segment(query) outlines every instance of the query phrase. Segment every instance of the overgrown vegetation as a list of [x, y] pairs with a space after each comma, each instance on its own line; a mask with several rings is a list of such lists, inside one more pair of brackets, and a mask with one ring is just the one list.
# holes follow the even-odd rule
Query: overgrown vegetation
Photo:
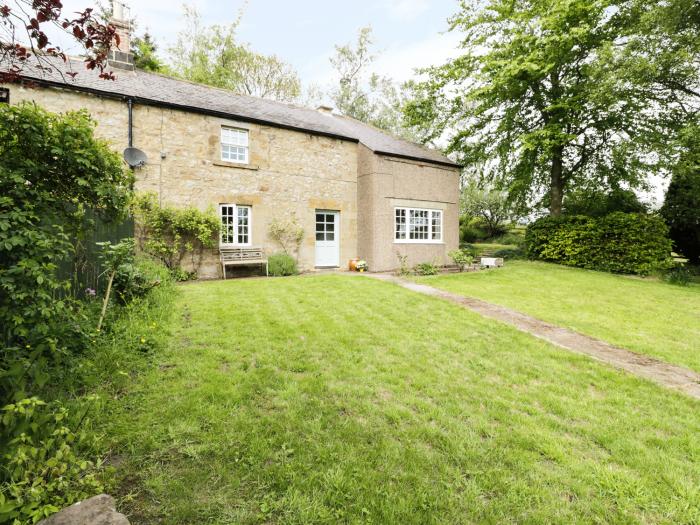
[[471, 265], [474, 261], [474, 254], [472, 250], [465, 248], [461, 248], [463, 249], [454, 250], [448, 253], [449, 256], [458, 267], [460, 272], [464, 271], [467, 266]]
[[669, 267], [671, 263], [671, 242], [668, 236], [668, 229], [661, 218], [654, 215], [615, 213], [599, 218], [579, 216], [546, 217], [539, 219], [529, 226], [526, 233], [527, 253], [530, 258], [577, 267], [619, 273], [646, 275]]
[[[160, 205], [155, 194], [148, 193], [138, 195], [134, 198], [131, 207], [137, 227], [136, 237], [141, 250], [159, 260], [171, 271], [177, 280], [185, 280], [195, 278], [202, 261], [204, 250], [215, 246], [221, 227], [220, 222], [213, 210], [202, 211], [193, 207], [178, 208]], [[182, 268], [183, 259], [189, 254], [189, 272]]]
[[[123, 169], [121, 160], [104, 142], [93, 138], [94, 124], [85, 112], [51, 113], [30, 104], [0, 107], [0, 368], [0, 522], [21, 525], [34, 523], [68, 504], [103, 491], [103, 479], [100, 474], [102, 450], [90, 416], [99, 405], [89, 394], [105, 382], [91, 379], [113, 364], [102, 361], [102, 347], [118, 347], [124, 359], [129, 360], [127, 339], [112, 336], [113, 325], [128, 307], [110, 309], [104, 329], [97, 330], [100, 306], [95, 289], [86, 295], [93, 300], [77, 301], [72, 293], [64, 293], [70, 286], [70, 277], [60, 278], [56, 270], [59, 263], [74, 253], [74, 241], [95, 223], [86, 219], [88, 211], [106, 221], [123, 218], [131, 193], [131, 175]], [[119, 268], [126, 264], [137, 265], [131, 250], [119, 250]], [[148, 313], [140, 311], [139, 323]]]

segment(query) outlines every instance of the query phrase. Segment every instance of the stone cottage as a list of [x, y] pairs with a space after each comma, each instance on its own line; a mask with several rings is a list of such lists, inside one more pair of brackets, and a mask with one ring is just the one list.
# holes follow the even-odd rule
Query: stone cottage
[[[406, 255], [411, 265], [421, 262], [449, 263], [448, 252], [458, 247], [459, 166], [437, 151], [398, 138], [325, 107], [315, 110], [278, 102], [234, 94], [228, 91], [138, 70], [133, 68], [133, 56], [114, 50], [110, 62], [118, 79], [114, 81], [99, 79], [95, 72], [85, 70], [81, 61], [75, 59], [60, 67], [78, 72], [75, 77], [33, 70], [30, 65], [23, 73], [34, 86], [8, 85], [1, 87], [11, 104], [31, 100], [53, 112], [86, 108], [97, 123], [97, 134], [110, 142], [117, 151], [123, 151], [131, 141], [148, 156], [144, 165], [135, 169], [136, 191], [156, 193], [161, 204], [216, 209], [223, 225], [218, 247], [260, 247], [269, 255], [279, 249], [268, 237], [269, 222], [294, 215], [305, 231], [298, 259], [302, 270], [321, 268], [347, 269], [350, 258], [365, 258], [371, 271], [385, 271], [398, 267], [397, 254]], [[199, 272], [200, 277], [216, 277], [221, 273], [217, 248], [207, 254]], [[122, 49], [129, 49], [128, 31], [122, 31]]]

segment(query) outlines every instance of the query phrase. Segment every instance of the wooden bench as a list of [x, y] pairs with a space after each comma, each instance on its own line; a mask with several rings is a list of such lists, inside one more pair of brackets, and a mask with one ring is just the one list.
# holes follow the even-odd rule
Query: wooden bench
[[245, 265], [258, 264], [265, 266], [266, 275], [268, 275], [268, 262], [264, 255], [264, 252], [262, 248], [247, 247], [242, 247], [238, 248], [220, 248], [220, 258], [222, 269], [223, 278], [226, 279], [226, 266], [233, 265]]

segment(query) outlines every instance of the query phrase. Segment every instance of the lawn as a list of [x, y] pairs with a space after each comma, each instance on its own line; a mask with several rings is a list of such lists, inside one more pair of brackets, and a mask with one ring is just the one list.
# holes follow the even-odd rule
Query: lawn
[[625, 348], [693, 369], [700, 372], [700, 285], [676, 286], [655, 280], [608, 274], [544, 263], [523, 261], [508, 261], [505, 267], [495, 270], [421, 278], [421, 282], [459, 294], [475, 297], [515, 309], [560, 326], [567, 327]]
[[700, 402], [555, 347], [448, 303], [366, 277], [326, 276], [208, 282], [181, 286], [170, 327], [171, 347], [156, 357], [151, 371], [133, 378], [127, 395], [113, 401], [110, 423], [105, 431], [114, 443], [112, 462], [117, 464], [119, 505], [137, 524], [360, 523], [390, 524], [469, 523], [698, 523], [700, 511]]

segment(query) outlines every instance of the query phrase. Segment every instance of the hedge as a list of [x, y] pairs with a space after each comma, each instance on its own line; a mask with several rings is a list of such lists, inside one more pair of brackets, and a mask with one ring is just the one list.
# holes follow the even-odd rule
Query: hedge
[[667, 226], [661, 218], [655, 215], [617, 212], [601, 217], [576, 216], [546, 217], [537, 220], [527, 228], [526, 236], [527, 254], [529, 258], [542, 260], [570, 266], [616, 273], [646, 275], [656, 270], [670, 267], [672, 246]]

